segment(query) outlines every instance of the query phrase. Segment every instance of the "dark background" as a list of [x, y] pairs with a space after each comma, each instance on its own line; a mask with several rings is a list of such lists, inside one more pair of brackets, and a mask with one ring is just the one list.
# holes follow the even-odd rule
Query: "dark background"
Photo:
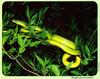
[[[88, 35], [87, 38], [86, 36], [89, 32], [90, 33], [89, 37], [91, 34], [90, 32], [93, 32], [96, 27], [97, 13], [97, 4], [94, 2], [30, 2], [26, 3], [20, 2], [16, 2], [12, 3], [15, 5], [10, 5], [11, 2], [5, 2], [3, 5], [3, 12], [7, 11], [15, 14], [14, 18], [17, 19], [22, 19], [22, 20], [26, 18], [27, 17], [21, 15], [25, 15], [26, 6], [23, 5], [28, 5], [30, 9], [34, 10], [35, 9], [40, 9], [44, 7], [49, 6], [49, 8], [46, 14], [46, 18], [45, 18], [44, 22], [46, 26], [47, 28], [47, 26], [54, 29], [54, 28], [58, 28], [57, 29], [58, 34], [62, 35], [62, 36], [71, 38], [73, 34], [74, 35], [76, 33], [78, 34], [79, 33], [83, 36], [81, 37], [86, 37], [86, 38], [83, 39], [88, 39]], [[77, 30], [72, 31], [71, 28], [71, 23], [73, 16], [75, 19], [76, 24], [77, 22]]]

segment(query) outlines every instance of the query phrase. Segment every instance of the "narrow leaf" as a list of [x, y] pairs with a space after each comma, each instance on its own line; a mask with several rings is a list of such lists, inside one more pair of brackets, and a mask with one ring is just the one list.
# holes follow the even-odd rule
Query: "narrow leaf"
[[33, 47], [41, 43], [41, 41], [34, 41], [36, 42], [32, 42], [30, 45], [30, 47]]
[[48, 58], [45, 58], [44, 61], [45, 66], [49, 64], [50, 62], [51, 64], [50, 59], [51, 58], [46, 59]]
[[27, 40], [27, 39], [26, 37], [23, 41], [23, 46], [24, 46]]
[[83, 60], [81, 60], [81, 64], [83, 65], [87, 65], [88, 63], [88, 59], [86, 58]]
[[26, 47], [31, 44], [31, 40], [28, 39], [25, 45]]
[[75, 40], [75, 44], [78, 45], [78, 36], [76, 36]]
[[8, 70], [10, 70], [11, 66], [11, 62], [7, 67]]
[[45, 7], [43, 11], [43, 14], [45, 14], [49, 7]]
[[90, 50], [88, 46], [86, 44], [85, 47], [85, 51], [88, 57], [90, 58]]
[[23, 41], [22, 36], [18, 34], [18, 44], [21, 46], [23, 46]]
[[59, 76], [60, 75], [60, 71], [57, 65], [52, 65], [52, 70], [56, 76]]
[[43, 15], [43, 10], [42, 8], [39, 12], [39, 18], [40, 20]]
[[30, 14], [29, 7], [27, 5], [26, 14], [28, 19], [30, 19]]
[[34, 62], [33, 64], [32, 60], [30, 60], [28, 61], [30, 65], [32, 65], [33, 70], [35, 67]]
[[44, 67], [45, 66], [42, 58], [41, 58], [37, 55], [35, 55], [36, 58], [39, 63], [40, 64]]
[[50, 64], [45, 68], [52, 69], [52, 65]]
[[25, 47], [19, 47], [19, 53], [21, 54], [25, 51]]
[[2, 41], [2, 45], [4, 45], [9, 37], [9, 35], [5, 35], [7, 36], [3, 36]]
[[36, 24], [37, 16], [38, 14], [36, 12], [36, 14], [32, 16], [30, 23], [30, 25], [35, 25]]
[[79, 71], [74, 70], [70, 72], [76, 76], [81, 76], [81, 73], [77, 72]]

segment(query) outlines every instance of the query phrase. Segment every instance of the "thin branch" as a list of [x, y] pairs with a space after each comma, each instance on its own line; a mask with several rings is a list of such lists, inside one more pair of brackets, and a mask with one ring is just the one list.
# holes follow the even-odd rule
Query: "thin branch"
[[61, 74], [62, 77], [63, 75], [67, 70], [65, 69]]
[[88, 46], [91, 42], [91, 41], [95, 34], [97, 30], [97, 27], [90, 38], [89, 43], [88, 41]]
[[91, 55], [97, 51], [97, 48], [91, 52]]
[[15, 59], [18, 64], [25, 70], [28, 72], [37, 76], [38, 76], [40, 75], [27, 69], [16, 59]]
[[38, 70], [34, 68], [23, 58], [21, 59], [31, 68], [35, 71], [40, 72]]
[[21, 67], [28, 72], [34, 75], [38, 76], [40, 75], [36, 73], [29, 70], [22, 65], [17, 59], [17, 58], [12, 55], [10, 56], [6, 51], [4, 48], [5, 47], [2, 48], [6, 55], [11, 59], [16, 61], [20, 66]]
[[23, 57], [22, 59], [29, 67], [33, 69], [33, 67], [29, 64], [28, 63]]
[[5, 47], [2, 48], [4, 52], [10, 59], [14, 60], [16, 58], [11, 57], [6, 51], [4, 48]]

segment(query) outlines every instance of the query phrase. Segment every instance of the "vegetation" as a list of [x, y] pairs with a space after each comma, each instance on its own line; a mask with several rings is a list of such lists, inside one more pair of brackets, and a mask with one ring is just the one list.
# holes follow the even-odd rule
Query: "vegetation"
[[[87, 76], [91, 76], [96, 74], [97, 72], [97, 21], [96, 10], [97, 8], [95, 3], [93, 2], [84, 2], [70, 3], [72, 2], [61, 3], [64, 5], [62, 5], [58, 2], [51, 2], [53, 3], [47, 2], [42, 3], [38, 2], [31, 2], [33, 3], [27, 2], [5, 2], [3, 5], [3, 15], [2, 19], [3, 23], [2, 22], [3, 27], [2, 36], [2, 72], [4, 75], [13, 76], [17, 75], [18, 76], [24, 75], [31, 76], [29, 75], [38, 76]], [[60, 35], [73, 41], [74, 41], [77, 46], [77, 47], [81, 52], [81, 61], [80, 65], [76, 68], [70, 68], [70, 64], [68, 68], [68, 66], [64, 66], [62, 62], [62, 56], [65, 52], [59, 48], [52, 46], [46, 42], [47, 36], [46, 31], [50, 32], [51, 34], [55, 33]], [[17, 19], [25, 21], [26, 24], [27, 22], [29, 32], [21, 30], [23, 26], [20, 26], [12, 22], [13, 19]], [[80, 9], [77, 9], [81, 11], [81, 9], [84, 10], [84, 13], [80, 12], [77, 11], [76, 7], [74, 11], [72, 5], [74, 4], [78, 6], [79, 7], [80, 5]], [[43, 31], [38, 33], [39, 32], [35, 30], [35, 26], [40, 26], [38, 27], [43, 28]], [[81, 17], [82, 18], [77, 17], [77, 12], [79, 15], [78, 16], [84, 15], [85, 18]], [[91, 11], [93, 11], [92, 13], [96, 14], [95, 15], [91, 14]], [[92, 16], [92, 18], [91, 19], [88, 15]], [[83, 8], [81, 8], [81, 5], [83, 5]], [[19, 5], [20, 9], [15, 7], [18, 7]], [[41, 6], [37, 6], [37, 4], [39, 5]], [[69, 5], [69, 9], [67, 8]], [[64, 20], [61, 19], [64, 18]]]

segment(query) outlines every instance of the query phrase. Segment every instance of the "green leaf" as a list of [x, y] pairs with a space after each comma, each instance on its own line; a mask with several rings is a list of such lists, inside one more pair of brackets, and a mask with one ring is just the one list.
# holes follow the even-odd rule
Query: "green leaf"
[[71, 26], [72, 31], [75, 32], [77, 29], [77, 23], [75, 17], [73, 15], [72, 19]]
[[85, 59], [84, 61], [84, 65], [85, 65], [89, 64], [88, 59]]
[[27, 39], [26, 37], [23, 41], [23, 45], [21, 46], [24, 46], [27, 40]]
[[33, 15], [31, 19], [32, 20], [38, 19], [37, 18], [38, 14], [37, 13]]
[[6, 68], [6, 66], [4, 62], [2, 65], [3, 72], [5, 72]]
[[5, 35], [7, 36], [3, 36], [2, 39], [2, 45], [4, 45], [9, 37], [9, 35]]
[[51, 58], [46, 59], [48, 58], [45, 58], [44, 61], [45, 66], [49, 64], [50, 62], [51, 64], [50, 59]]
[[50, 64], [45, 68], [52, 69], [52, 64]]
[[23, 45], [23, 47], [19, 47], [19, 53], [22, 54], [25, 50], [26, 49]]
[[27, 38], [22, 39], [22, 36], [18, 34], [18, 43], [21, 47], [25, 47], [25, 44], [27, 40]]
[[23, 41], [22, 36], [18, 34], [18, 44], [21, 46], [23, 46]]
[[31, 40], [28, 39], [25, 45], [26, 47], [31, 44]]
[[78, 72], [80, 71], [75, 70], [74, 70], [70, 72], [76, 76], [81, 76], [82, 74]]
[[36, 42], [32, 42], [30, 45], [30, 47], [33, 47], [41, 43], [41, 41], [34, 41]]
[[11, 66], [11, 62], [8, 66], [7, 64], [7, 69], [10, 70]]
[[39, 12], [39, 20], [41, 20], [41, 18], [43, 15], [43, 10], [42, 8]]
[[7, 31], [3, 31], [2, 44], [3, 46], [5, 44], [11, 35], [11, 32], [13, 31], [9, 30]]
[[53, 73], [57, 76], [60, 76], [60, 71], [57, 65], [52, 65], [52, 69]]
[[47, 36], [45, 28], [44, 27], [42, 34], [41, 32], [41, 37], [44, 38], [48, 37]]
[[26, 14], [28, 19], [30, 19], [30, 14], [29, 7], [27, 5]]
[[90, 58], [90, 50], [88, 46], [86, 44], [85, 47], [85, 51], [88, 57]]
[[9, 23], [9, 15], [8, 17], [9, 13], [5, 12], [3, 16], [3, 21], [2, 25], [5, 26]]
[[76, 36], [75, 40], [75, 44], [78, 45], [78, 36]]
[[5, 20], [7, 16], [7, 12], [5, 12], [3, 16], [3, 20]]
[[9, 63], [3, 63], [2, 66], [3, 74], [5, 75], [9, 75], [11, 73], [9, 71], [11, 67], [11, 63], [7, 64]]
[[12, 47], [8, 52], [12, 53], [16, 51], [16, 48]]
[[45, 27], [39, 35], [38, 33], [38, 37], [41, 38], [45, 39], [47, 36], [47, 34], [45, 29]]
[[45, 14], [49, 7], [45, 7], [43, 11], [43, 14]]
[[91, 56], [92, 55], [97, 52], [98, 49], [96, 48], [91, 52]]
[[31, 66], [32, 64], [32, 68], [35, 69], [35, 66], [33, 62], [31, 61], [33, 60], [30, 60], [28, 61]]
[[66, 66], [66, 68], [68, 71], [71, 67], [70, 66], [74, 63], [72, 62]]
[[17, 35], [18, 31], [18, 25], [15, 30], [15, 34]]
[[44, 67], [45, 67], [45, 65], [42, 58], [41, 58], [37, 55], [35, 53], [35, 56], [37, 60], [39, 63], [40, 64]]
[[35, 27], [33, 26], [29, 26], [29, 30], [33, 35], [34, 33]]
[[82, 52], [83, 52], [84, 55], [85, 53], [85, 49], [84, 45], [82, 45], [80, 47]]
[[37, 18], [38, 14], [37, 13], [33, 16], [32, 17], [30, 23], [30, 25], [35, 25], [36, 23]]
[[81, 60], [81, 64], [83, 65], [87, 65], [88, 63], [88, 59], [86, 58], [83, 60]]
[[42, 9], [39, 11], [39, 19], [44, 20], [42, 19], [44, 14], [45, 14], [48, 9], [48, 7], [46, 7]]

